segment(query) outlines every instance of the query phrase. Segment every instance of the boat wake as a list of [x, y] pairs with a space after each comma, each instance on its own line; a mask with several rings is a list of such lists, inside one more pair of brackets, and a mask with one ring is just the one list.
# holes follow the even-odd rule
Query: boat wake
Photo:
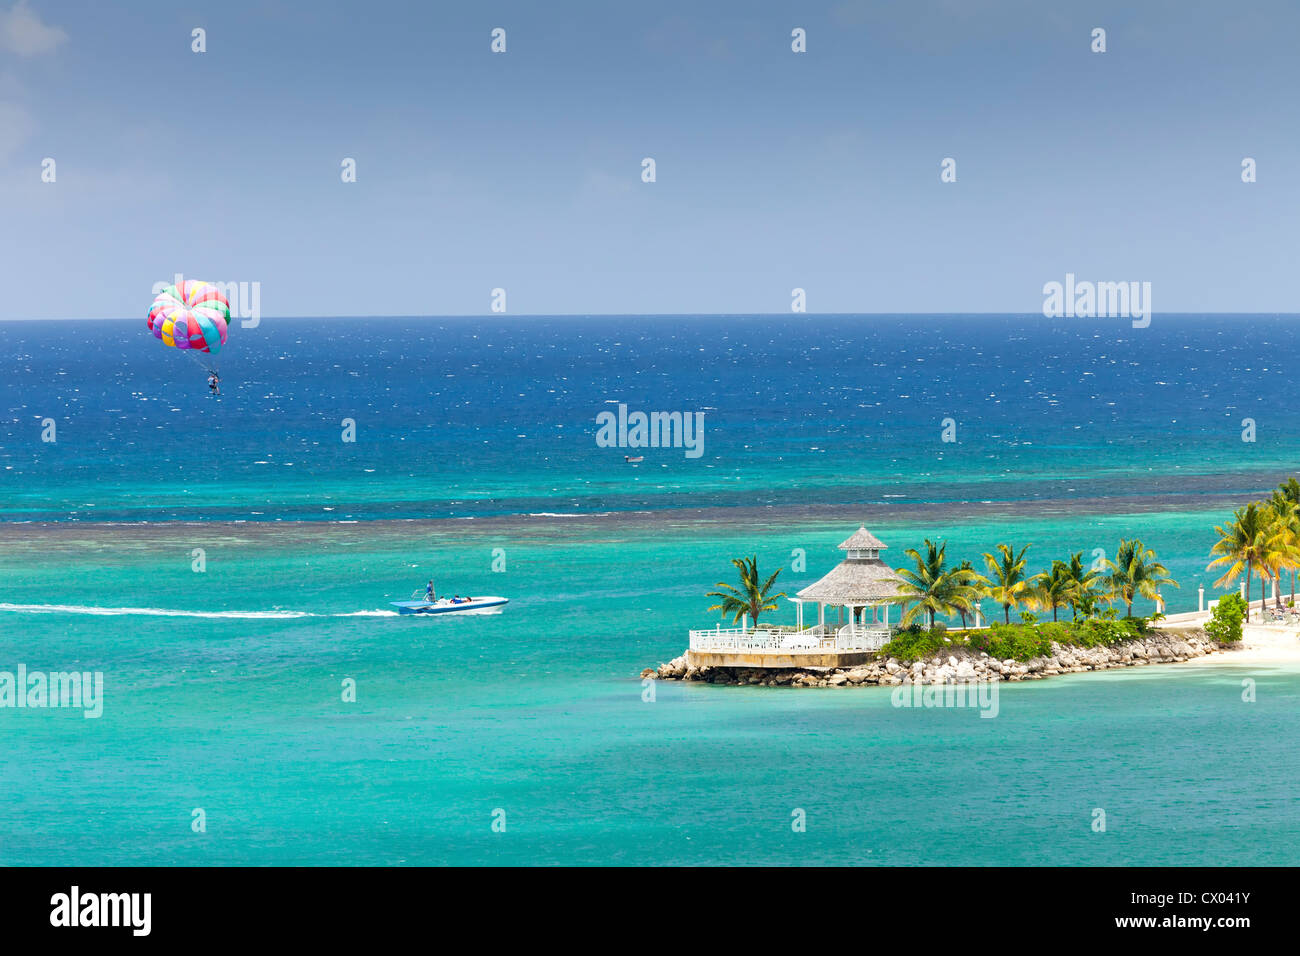
[[381, 609], [324, 614], [303, 611], [283, 610], [261, 611], [206, 611], [132, 607], [100, 607], [54, 604], [24, 604], [0, 603], [0, 612], [43, 614], [66, 614], [100, 616], [140, 616], [243, 620], [289, 620], [328, 617], [399, 617], [399, 612]]
[[59, 613], [104, 616], [148, 616], [220, 619], [294, 619], [319, 616], [309, 612], [276, 610], [272, 611], [202, 611], [155, 608], [123, 607], [114, 608], [73, 605], [0, 603], [0, 610], [23, 613]]

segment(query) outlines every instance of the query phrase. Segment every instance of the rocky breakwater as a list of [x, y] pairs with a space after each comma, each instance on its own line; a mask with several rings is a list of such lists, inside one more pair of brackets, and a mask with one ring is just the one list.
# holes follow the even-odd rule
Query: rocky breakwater
[[709, 682], [715, 684], [811, 687], [890, 686], [905, 684], [936, 684], [1036, 680], [1062, 674], [1185, 661], [1224, 651], [1202, 629], [1190, 629], [1166, 632], [1154, 632], [1140, 639], [1092, 648], [1051, 644], [1051, 654], [1024, 660], [1000, 659], [963, 647], [955, 647], [945, 653], [907, 664], [887, 657], [849, 668], [826, 669], [693, 667], [684, 654], [656, 668], [647, 668], [640, 674], [644, 678]]

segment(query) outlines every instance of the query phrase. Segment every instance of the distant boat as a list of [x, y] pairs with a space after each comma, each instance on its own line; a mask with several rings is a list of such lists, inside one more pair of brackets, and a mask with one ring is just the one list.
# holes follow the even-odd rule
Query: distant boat
[[509, 603], [506, 597], [492, 596], [475, 598], [470, 597], [456, 600], [443, 597], [435, 601], [415, 600], [389, 603], [397, 607], [400, 614], [428, 614], [451, 613], [501, 606]]
[[644, 456], [639, 456], [633, 457], [629, 456], [625, 456], [625, 462], [630, 463], [639, 463], [644, 460]]

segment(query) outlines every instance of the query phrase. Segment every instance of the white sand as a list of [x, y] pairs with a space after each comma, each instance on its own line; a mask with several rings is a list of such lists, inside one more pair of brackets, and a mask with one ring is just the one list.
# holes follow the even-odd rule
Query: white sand
[[1300, 629], [1288, 626], [1243, 624], [1243, 648], [1224, 653], [1224, 661], [1252, 664], [1268, 663], [1300, 665]]
[[[1243, 624], [1243, 639], [1238, 647], [1207, 657], [1195, 659], [1186, 663], [1208, 665], [1227, 664], [1258, 665], [1263, 664], [1288, 665], [1300, 668], [1300, 628], [1280, 625]], [[1175, 630], [1180, 626], [1202, 626], [1208, 615], [1178, 615], [1178, 619], [1168, 630]], [[1186, 620], [1195, 617], [1200, 620]]]

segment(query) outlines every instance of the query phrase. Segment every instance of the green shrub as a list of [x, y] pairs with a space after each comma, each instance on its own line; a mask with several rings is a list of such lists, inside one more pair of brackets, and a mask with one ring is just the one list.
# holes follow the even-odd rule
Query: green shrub
[[1213, 611], [1210, 619], [1205, 626], [1206, 631], [1217, 643], [1225, 644], [1239, 642], [1242, 637], [1242, 623], [1246, 613], [1246, 602], [1237, 592], [1231, 592], [1220, 599]]
[[1003, 659], [1027, 660], [1032, 657], [1044, 655], [1050, 652], [1050, 639], [1043, 637], [1039, 632], [1040, 626], [1021, 624], [1004, 624], [994, 623], [987, 630], [972, 632], [969, 638], [969, 646], [973, 649], [987, 653], [992, 657]]
[[1078, 621], [1042, 622], [1029, 621], [1011, 624], [994, 622], [987, 628], [950, 634], [940, 621], [933, 630], [926, 630], [917, 622], [901, 630], [882, 650], [882, 655], [908, 662], [946, 653], [954, 647], [966, 647], [999, 659], [1027, 660], [1034, 657], [1051, 655], [1051, 644], [1088, 648], [1111, 645], [1140, 638], [1150, 632], [1152, 623], [1159, 615], [1149, 618], [1133, 617], [1119, 618], [1113, 615], [1106, 617], [1096, 617]]
[[951, 645], [945, 643], [943, 631], [926, 631], [915, 625], [899, 631], [891, 641], [882, 648], [881, 655], [885, 657], [892, 657], [901, 661], [912, 662], [946, 651]]
[[1039, 634], [1048, 641], [1066, 645], [1078, 643], [1077, 639], [1078, 626], [1067, 622], [1048, 622], [1039, 625], [1037, 629]]
[[1108, 619], [1091, 619], [1082, 623], [1078, 643], [1083, 647], [1111, 646], [1117, 643], [1136, 639], [1148, 632], [1145, 620], [1141, 618], [1110, 618]]

